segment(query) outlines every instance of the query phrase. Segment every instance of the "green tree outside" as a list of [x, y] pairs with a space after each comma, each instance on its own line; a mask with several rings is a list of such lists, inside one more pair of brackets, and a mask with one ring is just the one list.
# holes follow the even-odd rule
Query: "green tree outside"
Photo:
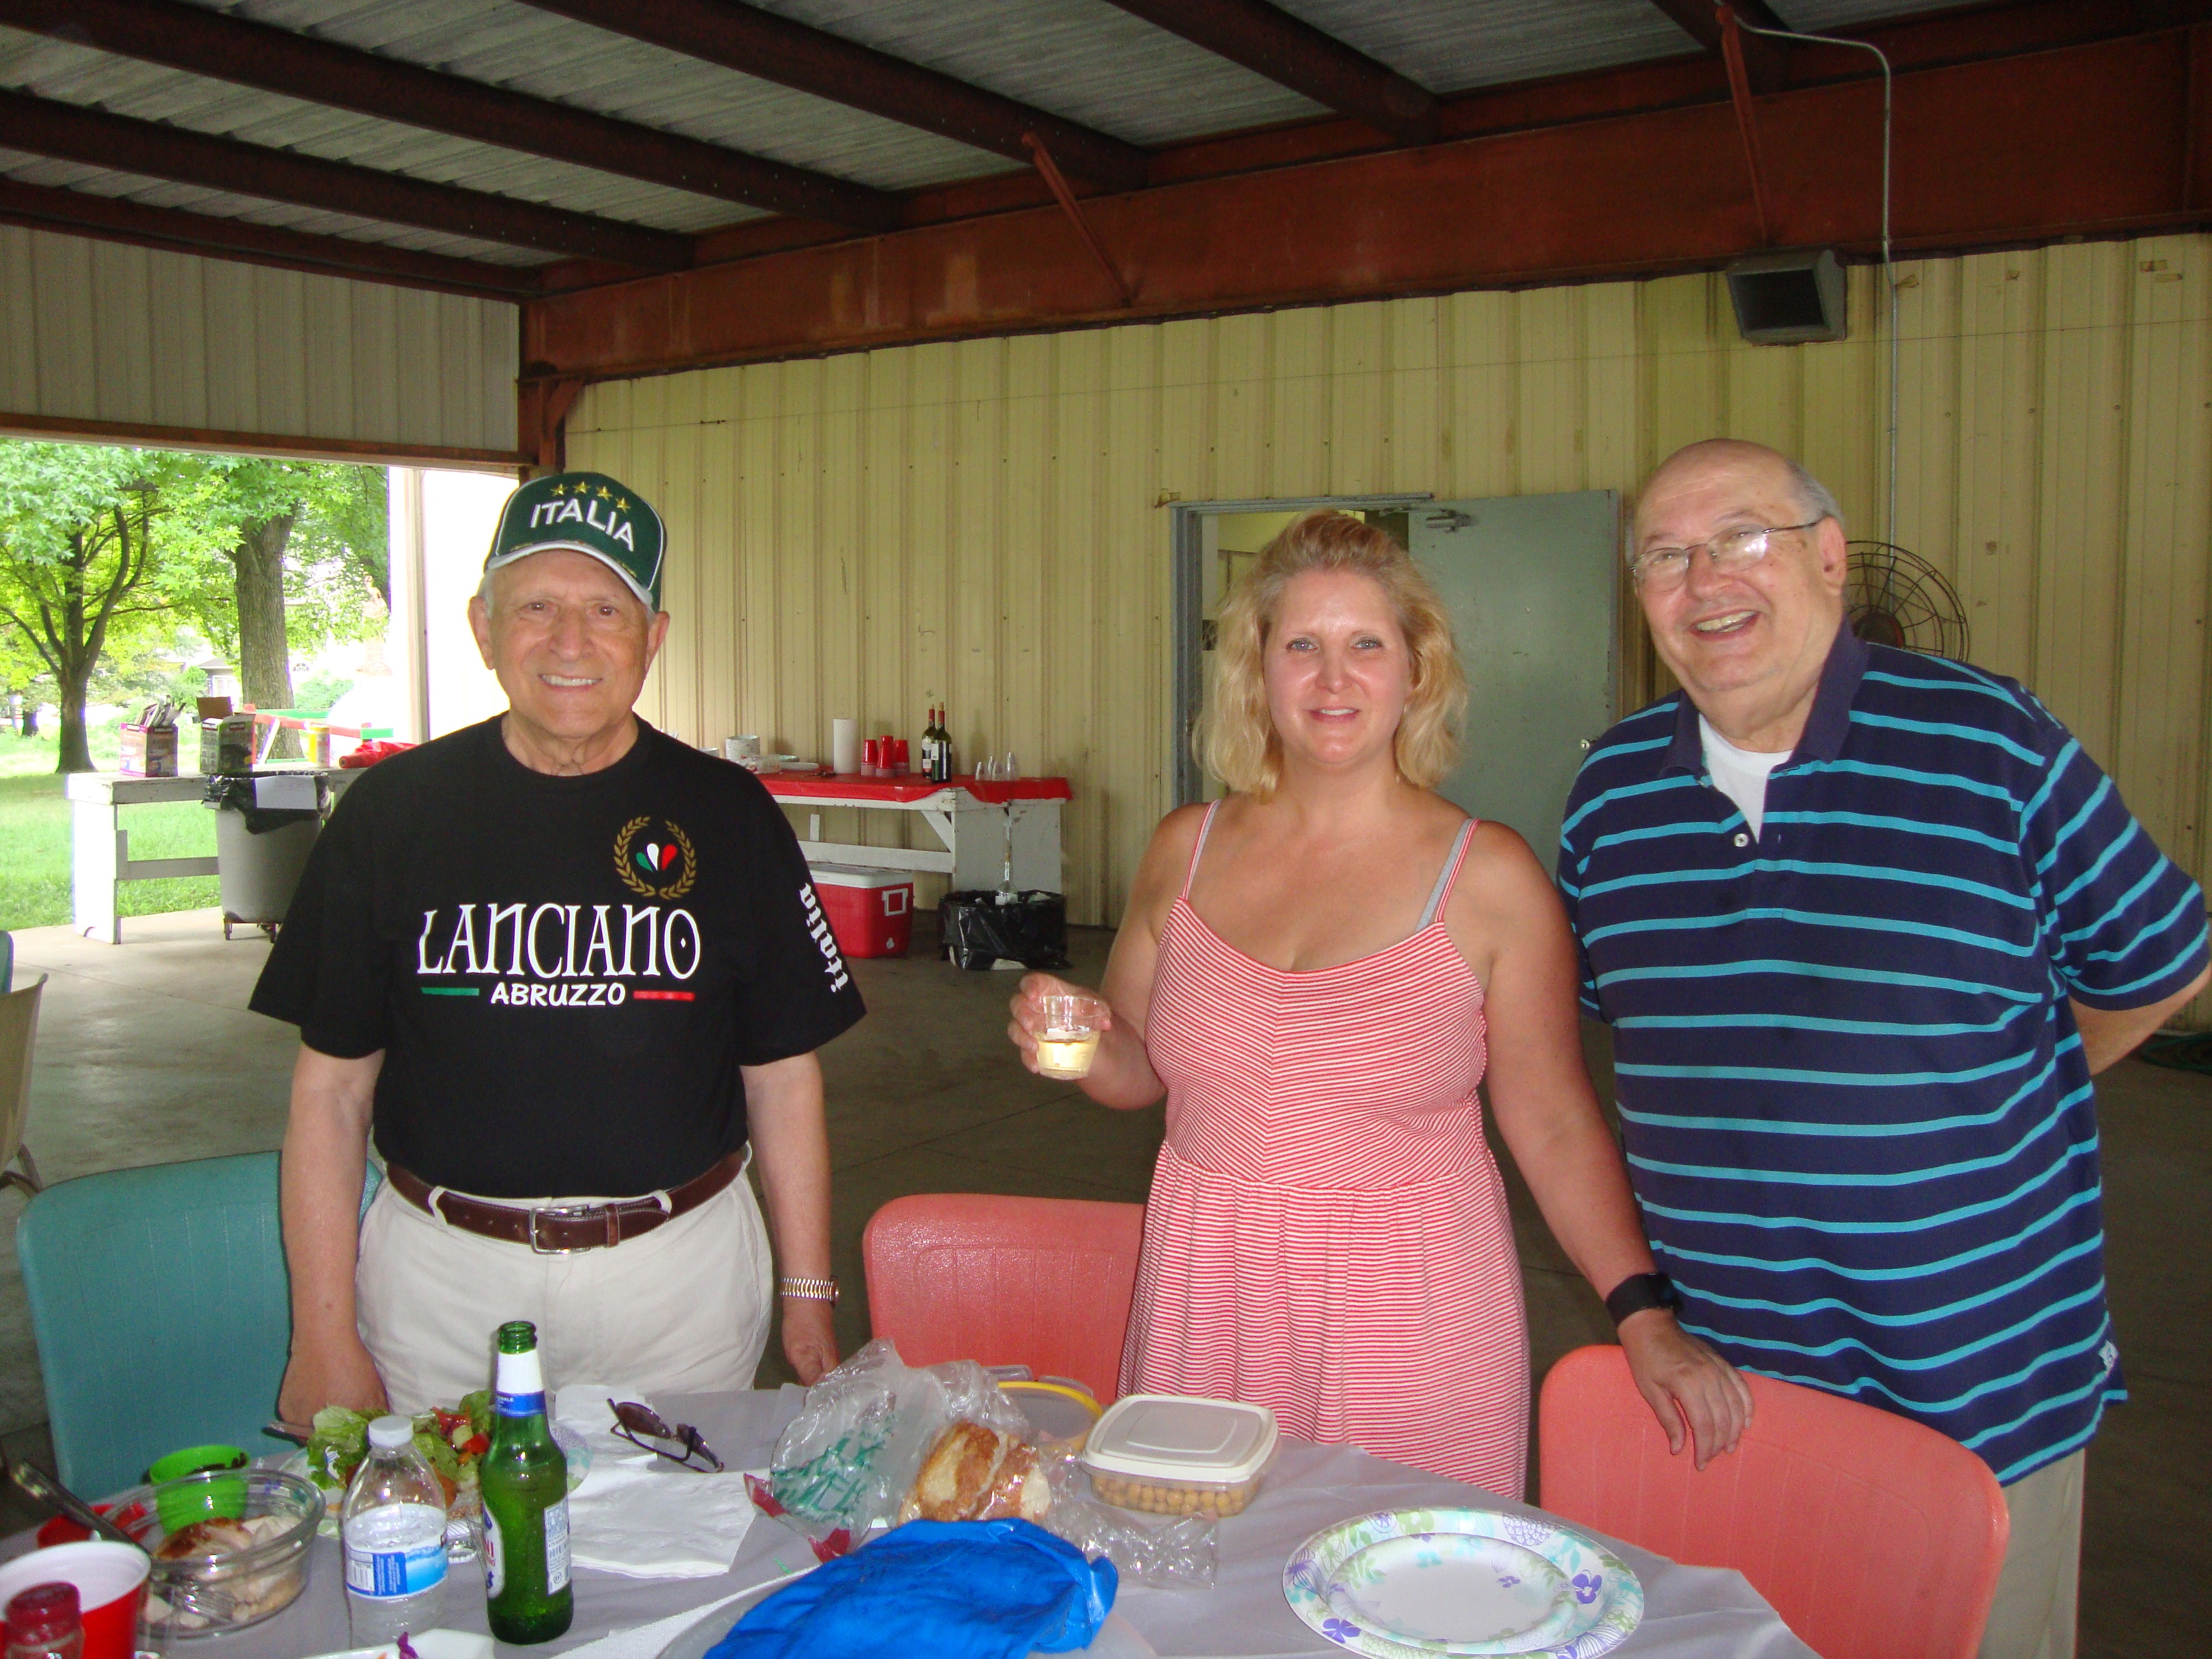
[[84, 714], [88, 690], [102, 665], [140, 664], [188, 621], [239, 660], [245, 699], [264, 708], [292, 707], [291, 654], [380, 631], [388, 605], [383, 470], [343, 464], [179, 453], [58, 443], [0, 442], [0, 673], [15, 690], [50, 676], [60, 712], [57, 771], [92, 769]]

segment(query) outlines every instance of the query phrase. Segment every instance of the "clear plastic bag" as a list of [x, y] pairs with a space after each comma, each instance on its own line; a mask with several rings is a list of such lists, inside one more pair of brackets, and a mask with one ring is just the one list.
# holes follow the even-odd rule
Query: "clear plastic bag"
[[1073, 1454], [1062, 1450], [1049, 1455], [1047, 1468], [1054, 1501], [1038, 1524], [1091, 1556], [1106, 1555], [1126, 1580], [1155, 1588], [1211, 1588], [1218, 1570], [1217, 1523], [1212, 1516], [1189, 1516], [1163, 1525], [1146, 1525], [1128, 1512], [1098, 1500], [1092, 1493], [1089, 1472]]
[[[970, 1422], [1020, 1443], [1023, 1467], [1035, 1462], [1048, 1487], [1050, 1505], [1030, 1518], [1091, 1557], [1104, 1555], [1130, 1581], [1163, 1587], [1212, 1586], [1217, 1570], [1216, 1525], [1211, 1517], [1194, 1516], [1153, 1527], [1094, 1498], [1088, 1473], [1065, 1445], [1039, 1446], [1019, 1406], [974, 1361], [955, 1361], [924, 1368], [908, 1367], [887, 1340], [872, 1340], [809, 1389], [802, 1410], [779, 1439], [766, 1483], [747, 1477], [757, 1505], [805, 1535], [824, 1561], [848, 1552], [878, 1524], [897, 1525], [926, 1459], [954, 1423]], [[976, 1519], [1029, 1511], [996, 1486]]]
[[1024, 1434], [1024, 1419], [977, 1363], [959, 1360], [922, 1369], [907, 1366], [887, 1340], [870, 1341], [809, 1389], [801, 1412], [779, 1438], [767, 1483], [754, 1483], [756, 1502], [811, 1539], [818, 1555], [840, 1553], [878, 1522], [891, 1523], [906, 1500], [924, 1458], [944, 1431], [956, 1420], [968, 1420], [1012, 1436]]

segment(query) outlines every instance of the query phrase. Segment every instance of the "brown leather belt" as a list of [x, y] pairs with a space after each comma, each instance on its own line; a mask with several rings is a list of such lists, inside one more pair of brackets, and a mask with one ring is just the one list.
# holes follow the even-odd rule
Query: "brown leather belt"
[[387, 1165], [386, 1178], [401, 1197], [452, 1226], [486, 1237], [527, 1246], [538, 1254], [562, 1254], [614, 1246], [648, 1232], [710, 1200], [731, 1185], [744, 1169], [745, 1153], [734, 1152], [681, 1187], [638, 1198], [598, 1204], [528, 1208], [490, 1202], [431, 1186], [399, 1165]]

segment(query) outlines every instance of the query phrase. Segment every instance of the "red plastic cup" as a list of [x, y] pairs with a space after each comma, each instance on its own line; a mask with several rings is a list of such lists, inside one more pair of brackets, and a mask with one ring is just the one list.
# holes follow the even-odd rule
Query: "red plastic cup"
[[137, 1648], [137, 1634], [150, 1567], [149, 1557], [135, 1547], [101, 1540], [66, 1543], [34, 1550], [0, 1566], [0, 1608], [18, 1592], [42, 1583], [65, 1582], [76, 1586], [81, 1605], [84, 1638], [83, 1659], [131, 1659]]

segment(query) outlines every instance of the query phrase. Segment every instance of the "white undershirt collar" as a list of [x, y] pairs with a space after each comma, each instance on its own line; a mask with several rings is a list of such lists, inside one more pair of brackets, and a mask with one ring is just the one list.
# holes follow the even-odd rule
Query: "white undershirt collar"
[[1791, 757], [1789, 751], [1770, 753], [1741, 750], [1729, 742], [1700, 714], [1698, 720], [1706, 765], [1713, 784], [1741, 810], [1754, 838], [1762, 832], [1766, 789], [1771, 774]]

